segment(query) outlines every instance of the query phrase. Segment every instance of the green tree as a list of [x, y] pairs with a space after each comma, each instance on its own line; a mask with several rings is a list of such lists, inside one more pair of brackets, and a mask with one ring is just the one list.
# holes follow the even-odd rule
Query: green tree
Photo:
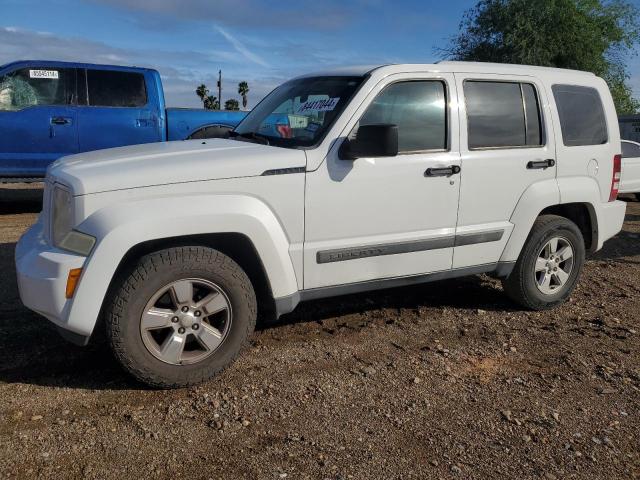
[[196, 95], [200, 98], [200, 101], [204, 103], [206, 98], [208, 97], [209, 91], [205, 84], [200, 84], [195, 91]]
[[247, 81], [243, 81], [238, 84], [238, 94], [242, 96], [242, 101], [243, 109], [247, 109], [248, 102], [247, 95], [249, 91], [249, 87]]
[[203, 101], [203, 105], [205, 109], [210, 110], [215, 110], [219, 109], [219, 103], [217, 97], [211, 95], [207, 95], [204, 99]]
[[439, 50], [444, 57], [459, 60], [497, 62], [549, 66], [590, 71], [603, 78], [608, 82], [619, 114], [631, 113], [640, 110], [640, 102], [632, 97], [632, 92], [627, 82], [629, 78], [626, 61], [631, 54], [635, 54], [634, 46], [640, 43], [640, 8], [624, 0], [480, 0], [475, 6], [466, 12], [460, 24], [460, 33], [451, 39], [448, 47]]
[[234, 99], [229, 99], [224, 103], [225, 110], [239, 110], [239, 104], [238, 100]]

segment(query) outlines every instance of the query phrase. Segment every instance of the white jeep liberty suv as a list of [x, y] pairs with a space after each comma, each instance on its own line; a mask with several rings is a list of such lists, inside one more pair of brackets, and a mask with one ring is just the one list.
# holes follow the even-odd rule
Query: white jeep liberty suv
[[43, 211], [37, 223], [24, 234], [16, 248], [18, 283], [23, 304], [54, 322], [66, 338], [85, 345], [98, 323], [104, 324], [111, 347], [124, 368], [146, 384], [163, 387], [185, 386], [210, 378], [233, 361], [254, 329], [258, 309], [278, 315], [292, 311], [300, 301], [487, 272], [502, 278], [506, 292], [514, 301], [529, 309], [547, 309], [564, 302], [575, 287], [588, 252], [594, 252], [621, 229], [626, 205], [616, 200], [620, 171], [620, 137], [613, 102], [605, 81], [589, 73], [525, 66], [447, 62], [431, 65], [394, 65], [339, 70], [295, 78], [272, 91], [226, 139], [185, 141], [128, 147], [70, 156], [54, 163], [47, 173]]

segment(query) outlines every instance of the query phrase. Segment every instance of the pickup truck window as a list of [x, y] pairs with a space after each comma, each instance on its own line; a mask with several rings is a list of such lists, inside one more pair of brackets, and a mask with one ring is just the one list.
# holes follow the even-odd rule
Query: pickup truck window
[[534, 86], [528, 83], [508, 82], [474, 81], [464, 81], [464, 92], [467, 110], [468, 128], [468, 143], [470, 149], [493, 148], [526, 147], [540, 146], [543, 142], [542, 133], [542, 127], [539, 104]]
[[73, 103], [75, 92], [75, 69], [62, 69], [46, 67], [31, 67], [17, 70], [0, 77], [0, 110], [20, 110], [31, 106], [68, 105]]
[[621, 142], [622, 150], [622, 158], [640, 158], [640, 145], [634, 143], [626, 142]]
[[342, 111], [363, 81], [365, 77], [334, 76], [336, 77], [309, 77], [292, 80], [278, 87], [253, 109], [231, 134], [231, 138], [243, 137], [248, 138], [261, 138], [275, 145], [291, 148], [306, 147], [312, 146], [320, 142], [334, 121]]
[[569, 85], [553, 85], [552, 88], [559, 114], [564, 146], [585, 146], [605, 144], [608, 140], [607, 128], [603, 106], [597, 90], [589, 87]]
[[143, 75], [138, 73], [106, 70], [87, 70], [88, 101], [90, 106], [119, 107], [141, 107], [147, 105], [147, 95], [145, 79]]
[[398, 126], [398, 150], [403, 153], [430, 150], [447, 150], [446, 92], [444, 83], [440, 81], [411, 81], [395, 83], [387, 87], [376, 97], [360, 120], [359, 125], [382, 124], [394, 124]]

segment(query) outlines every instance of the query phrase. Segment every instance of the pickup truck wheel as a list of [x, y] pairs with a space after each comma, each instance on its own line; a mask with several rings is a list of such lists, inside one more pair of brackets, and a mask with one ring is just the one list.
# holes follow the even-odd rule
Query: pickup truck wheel
[[254, 290], [245, 272], [229, 257], [214, 249], [194, 246], [166, 249], [143, 256], [128, 274], [121, 278], [107, 307], [106, 314], [107, 336], [116, 357], [126, 370], [139, 380], [154, 387], [173, 388], [196, 384], [211, 378], [233, 362], [247, 341], [255, 326], [257, 306]]
[[584, 240], [580, 230], [575, 224], [566, 218], [554, 215], [543, 215], [536, 220], [527, 240], [512, 272], [507, 279], [503, 281], [503, 287], [510, 298], [524, 307], [535, 310], [551, 309], [564, 301], [573, 293], [585, 261], [585, 249]]

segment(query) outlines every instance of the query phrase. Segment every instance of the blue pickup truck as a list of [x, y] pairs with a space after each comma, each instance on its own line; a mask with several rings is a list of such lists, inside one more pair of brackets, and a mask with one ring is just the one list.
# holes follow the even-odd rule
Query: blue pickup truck
[[219, 136], [237, 125], [246, 116], [245, 112], [196, 109], [166, 108], [160, 75], [155, 69], [47, 61], [20, 61], [0, 66], [0, 180], [6, 181], [44, 177], [48, 165], [59, 157], [76, 153], [126, 145]]

